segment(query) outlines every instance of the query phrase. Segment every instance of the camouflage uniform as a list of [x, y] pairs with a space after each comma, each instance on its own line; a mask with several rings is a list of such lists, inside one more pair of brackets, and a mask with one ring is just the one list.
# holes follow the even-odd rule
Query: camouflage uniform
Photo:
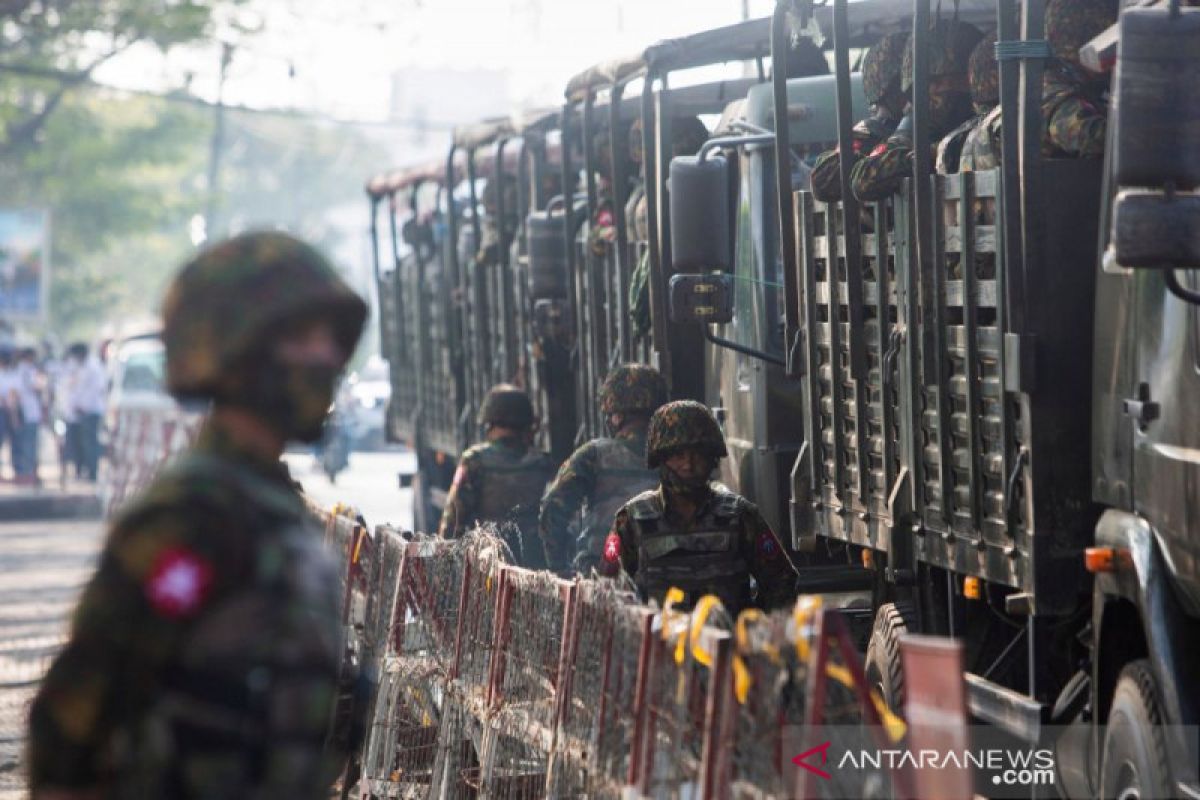
[[[996, 37], [990, 33], [975, 46], [968, 63], [968, 75], [972, 104], [976, 114], [945, 136], [938, 145], [935, 168], [939, 174], [951, 174], [962, 171], [975, 171], [992, 168], [998, 164], [1000, 149], [991, 147], [991, 139], [979, 131], [985, 127], [985, 120], [990, 118], [998, 138], [998, 112], [999, 92], [999, 75], [994, 53]], [[989, 166], [983, 165], [994, 160]]]
[[[727, 452], [718, 424], [706, 407], [693, 401], [675, 401], [660, 408], [651, 419], [647, 440], [647, 465], [660, 471], [660, 485], [631, 499], [617, 514], [604, 546], [602, 566], [606, 574], [615, 575], [622, 569], [633, 578], [644, 598], [661, 602], [669, 588], [677, 587], [685, 591], [684, 607], [689, 607], [705, 594], [715, 594], [734, 616], [750, 604], [769, 609], [782, 606], [794, 599], [797, 574], [779, 540], [753, 504], [738, 495], [701, 478], [698, 482], [684, 481], [663, 463], [672, 453], [692, 449], [709, 458], [713, 467]], [[688, 519], [680, 510], [684, 503], [694, 506], [696, 512]], [[757, 598], [750, 598], [751, 576], [759, 586]]]
[[1043, 156], [1102, 156], [1104, 150], [1107, 115], [1107, 104], [1104, 98], [1108, 80], [1091, 76], [1079, 63], [1079, 51], [1081, 46], [1109, 27], [1117, 18], [1118, 4], [1116, 0], [1052, 0], [1046, 6], [1045, 34], [1057, 57], [1047, 65], [1044, 81], [1042, 111], [1045, 126], [1042, 147]]
[[[540, 530], [548, 565], [556, 571], [563, 571], [570, 565], [583, 574], [600, 564], [604, 542], [617, 509], [635, 495], [657, 484], [657, 474], [645, 466], [645, 419], [668, 399], [666, 383], [656, 369], [636, 364], [619, 367], [609, 374], [601, 391], [601, 410], [606, 420], [615, 415], [634, 416], [610, 436], [594, 439], [579, 447], [561, 468], [541, 502]], [[584, 511], [583, 524], [577, 542], [572, 542], [569, 533], [570, 524], [582, 507]]]
[[[929, 91], [931, 140], [938, 140], [970, 115], [970, 99], [966, 79], [968, 57], [980, 38], [980, 32], [972, 25], [955, 20], [938, 19], [930, 33], [929, 52], [931, 61], [929, 72], [931, 82], [939, 81], [942, 85]], [[859, 200], [874, 201], [888, 197], [899, 189], [904, 179], [912, 175], [913, 156], [912, 117], [910, 110], [884, 144], [879, 145], [865, 158], [859, 160], [851, 172], [852, 189]], [[902, 74], [902, 90], [910, 92], [913, 77], [911, 48], [906, 48]], [[936, 144], [932, 154], [936, 159]]]
[[279, 460], [251, 450], [227, 429], [221, 409], [239, 405], [286, 439], [308, 439], [327, 409], [336, 373], [271, 362], [273, 333], [315, 316], [332, 322], [347, 358], [360, 332], [367, 309], [314, 250], [282, 234], [248, 234], [201, 252], [175, 279], [163, 310], [169, 388], [177, 396], [211, 398], [216, 409], [194, 445], [115, 518], [99, 562], [74, 613], [69, 641], [48, 672], [30, 711], [29, 762], [32, 791], [92, 790], [104, 796], [195, 798], [325, 798], [351, 741], [327, 737], [338, 694], [343, 645], [338, 573], [322, 544], [321, 534]]
[[[856, 123], [852, 131], [851, 140], [855, 160], [874, 149], [878, 144], [886, 140], [895, 129], [899, 116], [884, 99], [898, 94], [903, 56], [909, 37], [907, 31], [888, 33], [870, 48], [862, 63], [864, 94], [874, 110], [870, 116]], [[815, 199], [827, 202], [841, 200], [840, 163], [838, 147], [819, 154], [814, 164], [811, 177], [811, 186]]]
[[490, 390], [481, 411], [481, 424], [512, 429], [516, 432], [468, 448], [462, 455], [446, 500], [446, 504], [439, 528], [439, 536], [454, 539], [474, 525], [482, 523], [496, 524], [520, 565], [537, 569], [545, 566], [542, 549], [535, 540], [539, 501], [545, 486], [554, 473], [554, 464], [548, 455], [531, 447], [527, 440], [527, 432], [533, 425], [533, 408], [526, 394], [512, 385], [499, 385]]

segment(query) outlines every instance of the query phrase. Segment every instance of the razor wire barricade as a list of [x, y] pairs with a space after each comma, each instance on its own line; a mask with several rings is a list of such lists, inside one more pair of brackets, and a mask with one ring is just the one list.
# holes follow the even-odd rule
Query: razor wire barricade
[[111, 517], [121, 505], [147, 485], [170, 458], [194, 442], [204, 415], [173, 405], [121, 408], [112, 420], [108, 436], [107, 454], [100, 481], [101, 504], [106, 517]]
[[[391, 613], [380, 629], [387, 646], [378, 651], [379, 681], [358, 786], [359, 797], [502, 798], [710, 797], [721, 798], [908, 796], [906, 778], [883, 768], [836, 769], [830, 754], [893, 746], [904, 737], [904, 726], [871, 692], [840, 613], [806, 597], [795, 608], [768, 614], [750, 610], [733, 622], [715, 598], [704, 598], [691, 613], [640, 605], [631, 592], [612, 580], [565, 579], [512, 566], [503, 543], [490, 533], [477, 532], [457, 541], [419, 536], [397, 545], [393, 584], [376, 584]], [[379, 575], [394, 574], [372, 559], [369, 566]]]

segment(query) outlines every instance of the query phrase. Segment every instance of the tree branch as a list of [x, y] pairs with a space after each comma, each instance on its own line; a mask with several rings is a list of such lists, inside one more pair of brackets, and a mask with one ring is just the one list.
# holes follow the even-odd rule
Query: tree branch
[[83, 83], [89, 81], [93, 72], [105, 63], [131, 47], [138, 39], [132, 38], [119, 44], [84, 68], [76, 72], [59, 75], [60, 85], [46, 101], [40, 110], [19, 121], [5, 126], [5, 140], [0, 146], [0, 156], [11, 157], [33, 144], [37, 136], [50, 117], [59, 106], [68, 92]]

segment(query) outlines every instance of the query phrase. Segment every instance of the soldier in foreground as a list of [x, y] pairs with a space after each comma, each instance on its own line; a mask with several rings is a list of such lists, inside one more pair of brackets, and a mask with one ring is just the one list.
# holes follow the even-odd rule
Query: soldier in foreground
[[[601, 564], [604, 543], [617, 509], [635, 495], [653, 487], [657, 481], [656, 473], [645, 466], [646, 430], [651, 414], [667, 400], [667, 383], [658, 371], [646, 365], [632, 364], [619, 367], [608, 375], [600, 393], [600, 405], [610, 436], [594, 439], [580, 446], [563, 465], [546, 493], [541, 505], [540, 530], [548, 567], [561, 573], [573, 567], [575, 571], [585, 573]], [[583, 525], [577, 541], [571, 541], [568, 527], [582, 507], [584, 511]]]
[[527, 394], [512, 384], [500, 384], [489, 390], [482, 407], [479, 420], [484, 429], [485, 441], [466, 450], [462, 455], [449, 491], [438, 534], [444, 538], [456, 538], [474, 525], [485, 523], [496, 524], [520, 565], [535, 569], [545, 567], [543, 549], [536, 537], [539, 502], [546, 484], [554, 474], [554, 464], [548, 455], [532, 446], [535, 422], [533, 406]]
[[145, 798], [323, 798], [346, 755], [326, 745], [341, 663], [341, 605], [336, 568], [280, 457], [287, 441], [314, 442], [320, 435], [334, 386], [360, 335], [367, 308], [314, 249], [282, 233], [242, 235], [204, 250], [179, 272], [167, 294], [163, 310], [168, 389], [179, 398], [212, 400], [211, 412], [195, 445], [115, 519], [98, 565], [74, 614], [70, 639], [51, 667], [31, 707], [29, 745], [30, 781], [34, 798], [134, 797]]
[[[777, 537], [752, 502], [709, 481], [712, 474], [727, 451], [720, 428], [708, 408], [694, 401], [682, 400], [665, 404], [651, 418], [647, 436], [647, 466], [659, 470], [660, 486], [634, 497], [620, 509], [603, 547], [603, 572], [614, 577], [622, 569], [633, 578], [644, 598], [662, 603], [669, 588], [677, 587], [685, 592], [683, 607], [689, 608], [704, 594], [716, 594], [733, 617], [749, 606], [771, 609], [785, 605], [795, 598], [797, 574]], [[751, 576], [757, 584], [757, 597], [751, 597]]]
[[[851, 132], [852, 156], [854, 160], [870, 152], [892, 134], [903, 114], [907, 99], [901, 88], [901, 70], [909, 38], [907, 31], [898, 31], [886, 35], [873, 45], [864, 57], [862, 66], [864, 95], [871, 106], [871, 115], [855, 124]], [[812, 170], [811, 183], [814, 198], [826, 202], [841, 200], [839, 149], [835, 147], [819, 155]]]

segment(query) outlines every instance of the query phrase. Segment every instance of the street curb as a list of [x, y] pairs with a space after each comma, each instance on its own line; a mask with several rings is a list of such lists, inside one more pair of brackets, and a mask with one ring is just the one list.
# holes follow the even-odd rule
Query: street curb
[[25, 521], [47, 519], [77, 519], [98, 518], [103, 514], [98, 494], [56, 494], [48, 492], [5, 497], [0, 497], [0, 522]]

